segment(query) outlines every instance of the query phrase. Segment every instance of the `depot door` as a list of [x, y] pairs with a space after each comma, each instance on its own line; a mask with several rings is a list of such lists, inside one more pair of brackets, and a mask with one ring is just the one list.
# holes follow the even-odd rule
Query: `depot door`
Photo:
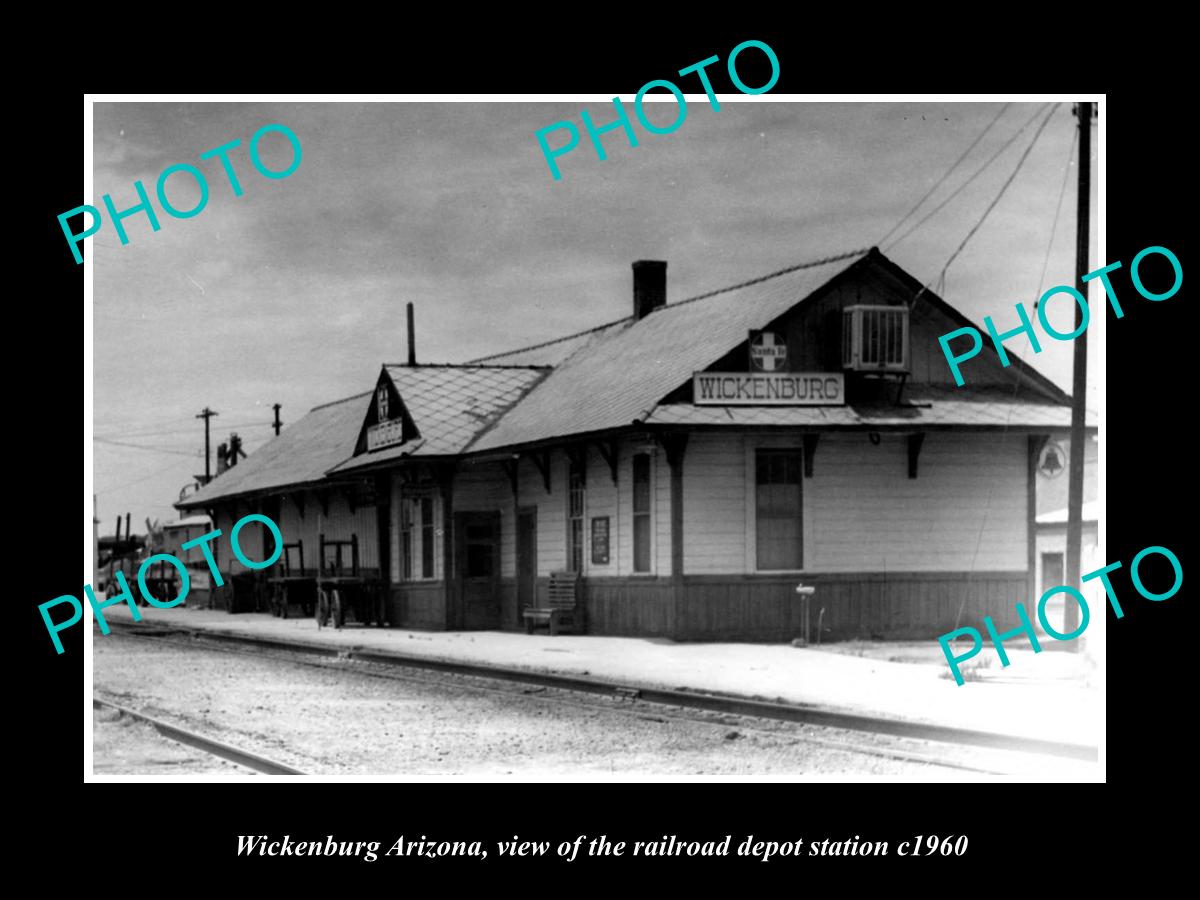
[[455, 555], [461, 602], [462, 620], [460, 627], [471, 630], [500, 628], [501, 620], [499, 589], [500, 547], [500, 512], [460, 512], [455, 515], [456, 551]]
[[517, 515], [517, 539], [516, 546], [517, 568], [517, 600], [515, 618], [515, 624], [523, 624], [522, 611], [536, 604], [537, 542], [537, 507], [525, 507], [519, 509]]

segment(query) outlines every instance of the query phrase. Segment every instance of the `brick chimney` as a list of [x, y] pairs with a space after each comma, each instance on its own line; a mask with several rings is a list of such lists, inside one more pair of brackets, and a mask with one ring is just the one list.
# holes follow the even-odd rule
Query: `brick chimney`
[[640, 260], [633, 262], [633, 306], [635, 319], [640, 320], [654, 310], [666, 305], [666, 277], [667, 261]]

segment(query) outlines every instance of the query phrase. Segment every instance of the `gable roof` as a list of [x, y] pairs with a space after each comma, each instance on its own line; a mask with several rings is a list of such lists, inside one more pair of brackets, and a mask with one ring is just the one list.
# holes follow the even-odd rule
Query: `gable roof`
[[596, 332], [593, 338], [585, 341], [471, 448], [480, 451], [570, 434], [594, 432], [626, 426], [645, 418], [662, 398], [746, 339], [747, 331], [771, 321], [865, 257], [868, 251], [861, 250], [795, 267], [752, 281], [658, 308], [638, 321], [631, 317]]
[[203, 507], [218, 499], [324, 481], [326, 471], [349, 456], [353, 451], [362, 417], [362, 400], [372, 394], [367, 392], [315, 407], [311, 411], [242, 461], [213, 479], [198, 491], [174, 505], [180, 509]]
[[[654, 424], [724, 424], [735, 420], [744, 424], [785, 424], [780, 417], [796, 424], [839, 424], [852, 427], [869, 423], [859, 410], [814, 408], [726, 411], [725, 407], [702, 408], [660, 404], [670, 393], [744, 341], [749, 330], [764, 327], [866, 260], [895, 275], [919, 297], [963, 326], [978, 326], [872, 247], [790, 267], [753, 280], [660, 307], [640, 320], [630, 317], [560, 339], [486, 358], [496, 360], [561, 358], [550, 374], [469, 449], [475, 453], [570, 435], [599, 432], [648, 422]], [[1033, 404], [1023, 396], [1017, 403], [1026, 408], [1014, 411], [1012, 403], [996, 405], [988, 391], [961, 388], [936, 409], [907, 415], [907, 421], [970, 425], [1059, 425], [1068, 395], [1029, 365], [1013, 357], [1012, 377], [1027, 380], [1041, 396]], [[994, 348], [985, 342], [985, 350], [995, 355]]]
[[[918, 302], [927, 303], [961, 326], [978, 326], [872, 247], [797, 265], [742, 283], [662, 306], [640, 319], [631, 316], [561, 338], [478, 359], [464, 365], [384, 365], [380, 378], [392, 381], [420, 436], [376, 451], [352, 455], [372, 416], [358, 403], [374, 390], [318, 407], [255, 454], [176, 506], [199, 507], [228, 496], [320, 483], [323, 479], [408, 457], [440, 457], [487, 452], [575, 435], [615, 430], [635, 425], [858, 427], [1055, 427], [1069, 423], [1068, 395], [1030, 365], [1014, 357], [1010, 374], [1042, 396], [1009, 396], [981, 386], [946, 390], [926, 385], [909, 385], [904, 406], [860, 404], [843, 407], [706, 408], [664, 401], [675, 390], [745, 341], [748, 330], [765, 327], [845, 274], [869, 262], [896, 276]], [[996, 354], [985, 341], [985, 353]]]
[[465, 450], [532, 387], [547, 375], [548, 369], [525, 366], [425, 365], [414, 366], [386, 364], [383, 371], [395, 387], [420, 436], [408, 441], [339, 461], [331, 471], [344, 472], [404, 457], [416, 456], [429, 457], [457, 455]]

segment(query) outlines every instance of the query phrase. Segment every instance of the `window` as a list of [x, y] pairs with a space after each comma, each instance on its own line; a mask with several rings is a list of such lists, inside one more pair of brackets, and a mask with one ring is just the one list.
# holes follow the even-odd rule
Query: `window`
[[586, 484], [584, 470], [572, 459], [569, 463], [568, 489], [568, 569], [573, 572], [583, 572], [584, 536], [584, 508]]
[[433, 500], [431, 496], [425, 496], [420, 499], [422, 560], [422, 571], [421, 578], [434, 578], [434, 534], [433, 511]]
[[756, 455], [756, 527], [757, 569], [762, 570], [797, 570], [802, 568], [802, 451], [798, 449], [782, 450], [759, 450]]
[[638, 454], [633, 457], [633, 508], [634, 572], [648, 574], [651, 570], [651, 507], [650, 458], [649, 454]]
[[843, 363], [845, 367], [860, 370], [906, 371], [908, 367], [908, 308], [903, 306], [877, 306], [858, 305], [845, 308], [843, 315]]
[[406, 581], [436, 578], [435, 555], [434, 499], [431, 493], [419, 496], [404, 496], [400, 503], [400, 526], [401, 580]]
[[377, 401], [378, 421], [381, 422], [387, 421], [388, 417], [388, 391], [386, 385], [380, 385], [377, 392]]
[[412, 581], [413, 540], [411, 508], [412, 504], [410, 498], [403, 498], [400, 504], [401, 518], [401, 533], [402, 581]]

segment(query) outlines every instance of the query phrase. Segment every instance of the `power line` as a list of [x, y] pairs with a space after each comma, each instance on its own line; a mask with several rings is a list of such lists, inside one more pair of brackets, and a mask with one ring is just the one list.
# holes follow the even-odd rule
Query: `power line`
[[1049, 121], [1060, 104], [1056, 102], [1041, 123], [1017, 163], [1015, 167], [980, 218], [970, 230], [958, 247], [950, 257], [942, 269], [941, 278], [944, 279], [945, 273], [954, 260], [986, 220], [1019, 172]]
[[1072, 140], [1063, 169], [1063, 179], [1049, 236], [1045, 255], [1039, 279], [1035, 288], [1035, 295], [1040, 298], [1041, 288], [1044, 283], [1060, 213], [1070, 172], [1070, 164], [1074, 154], [1079, 134], [1078, 130], [1072, 129]]
[[140, 484], [146, 481], [164, 474], [173, 469], [177, 469], [181, 464], [177, 462], [172, 462], [165, 467], [136, 479], [120, 484], [95, 491], [97, 495], [110, 493]]
[[1033, 121], [1045, 111], [1047, 104], [1043, 104], [1003, 145], [964, 182], [932, 210], [891, 243], [890, 248], [904, 240], [942, 209], [991, 165], [1029, 126]]
[[190, 458], [195, 458], [201, 455], [197, 452], [184, 451], [120, 441], [99, 437], [95, 437], [92, 439], [96, 442], [135, 449], [186, 456]]
[[[113, 436], [126, 437], [142, 437], [183, 434], [195, 434], [195, 426], [160, 430], [140, 431], [124, 431], [105, 433], [105, 437]], [[228, 423], [223, 427], [234, 428], [244, 428], [259, 427], [268, 428], [272, 427], [272, 423], [259, 421], [252, 422]]]
[[[955, 622], [955, 630], [959, 628], [963, 612], [970, 595], [970, 587], [978, 560], [983, 538], [988, 522], [995, 483], [990, 481], [976, 544], [968, 574], [967, 585]], [[960, 245], [942, 270], [942, 278], [950, 263], [986, 218], [1015, 176], [1045, 127], [1060, 104], [1056, 103], [1050, 112], [1042, 122], [1011, 175], [975, 226]], [[1014, 369], [1014, 379], [1013, 392], [1010, 398], [1010, 408], [1001, 432], [1001, 439], [1006, 436], [1013, 416], [1018, 407], [1017, 400], [1023, 381], [1023, 375]], [[1065, 175], [1051, 229], [1049, 242], [1052, 246], [1066, 183]], [[1025, 348], [1014, 354], [1024, 364]], [[1065, 171], [1069, 172], [1070, 153]], [[1046, 259], [1048, 260], [1050, 247], [1048, 246]], [[1074, 152], [1074, 139], [1070, 150]], [[1043, 266], [1042, 278], [1044, 278], [1045, 266]]]
[[1011, 103], [1004, 103], [998, 113], [976, 137], [967, 148], [933, 186], [893, 227], [887, 234], [875, 244], [881, 247], [925, 202], [938, 189], [966, 158], [996, 123], [1009, 107]]

